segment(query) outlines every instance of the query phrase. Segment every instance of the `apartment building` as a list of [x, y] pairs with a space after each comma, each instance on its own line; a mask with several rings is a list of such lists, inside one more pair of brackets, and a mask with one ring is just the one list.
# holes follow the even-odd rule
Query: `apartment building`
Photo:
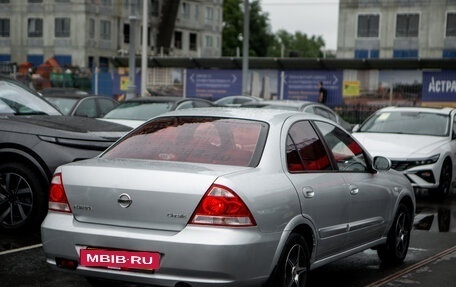
[[339, 0], [338, 39], [337, 58], [393, 58], [397, 59], [404, 58], [456, 58], [456, 0]]
[[37, 66], [53, 57], [61, 66], [68, 65], [93, 68], [94, 67], [109, 68], [109, 58], [116, 56], [128, 56], [130, 52], [130, 38], [135, 40], [135, 54], [140, 56], [142, 41], [142, 25], [144, 1], [148, 1], [147, 51], [150, 56], [160, 55], [186, 57], [221, 57], [222, 13], [222, 0], [0, 0], [0, 60], [21, 63], [27, 61]]

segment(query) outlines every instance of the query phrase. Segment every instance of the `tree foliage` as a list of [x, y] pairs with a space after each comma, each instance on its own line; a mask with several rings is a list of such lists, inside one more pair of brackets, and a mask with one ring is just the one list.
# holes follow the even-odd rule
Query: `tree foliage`
[[[274, 36], [269, 21], [269, 14], [262, 11], [260, 0], [250, 1], [250, 19], [249, 24], [250, 28], [249, 41], [249, 56], [258, 57], [291, 57], [289, 56], [315, 58], [323, 56], [322, 51], [325, 45], [325, 43], [321, 36], [313, 36], [309, 37], [305, 34], [298, 32], [292, 34], [284, 30], [279, 30]], [[244, 16], [243, 11], [244, 0], [223, 0], [223, 17], [224, 21], [222, 35], [223, 39], [222, 50], [222, 56], [236, 56], [238, 50], [242, 55], [243, 41], [243, 20]]]
[[275, 36], [274, 43], [271, 47], [268, 54], [271, 57], [296, 57], [315, 58], [319, 58], [323, 57], [322, 49], [325, 47], [325, 42], [321, 36], [317, 36], [313, 35], [309, 38], [307, 35], [300, 32], [295, 32], [295, 34], [291, 34], [284, 30], [279, 30]]
[[[223, 3], [223, 13], [224, 23], [222, 35], [223, 38], [222, 51], [223, 56], [236, 56], [237, 50], [242, 51], [243, 43], [243, 22], [244, 18], [243, 9], [243, 0], [225, 0]], [[255, 0], [250, 3], [250, 17], [249, 26], [250, 30], [249, 37], [249, 56], [260, 57], [266, 57], [268, 52], [268, 47], [272, 46], [274, 42], [274, 36], [269, 25], [269, 15], [261, 10], [260, 0]]]

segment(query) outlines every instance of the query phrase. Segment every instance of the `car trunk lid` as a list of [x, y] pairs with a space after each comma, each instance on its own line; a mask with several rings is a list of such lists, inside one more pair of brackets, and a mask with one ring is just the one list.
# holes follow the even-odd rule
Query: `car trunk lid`
[[64, 187], [75, 219], [80, 222], [92, 223], [126, 227], [178, 231], [184, 228], [205, 193], [217, 178], [226, 174], [247, 169], [247, 167], [155, 161], [115, 159], [117, 160], [94, 159], [66, 165], [61, 168]]

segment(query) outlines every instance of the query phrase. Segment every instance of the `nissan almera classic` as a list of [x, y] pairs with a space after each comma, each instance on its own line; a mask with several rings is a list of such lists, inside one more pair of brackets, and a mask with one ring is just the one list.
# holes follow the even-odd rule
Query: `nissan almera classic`
[[375, 248], [383, 263], [402, 263], [407, 253], [415, 208], [415, 197], [409, 181], [400, 173], [390, 169], [390, 161], [383, 157], [372, 158], [350, 135], [335, 123], [316, 115], [291, 111], [224, 108], [205, 108], [170, 112], [148, 121], [128, 134], [96, 158], [60, 166], [55, 172], [50, 190], [49, 211], [42, 225], [42, 241], [47, 263], [58, 269], [86, 276], [93, 283], [101, 278], [159, 286], [305, 286], [309, 270], [369, 248]]

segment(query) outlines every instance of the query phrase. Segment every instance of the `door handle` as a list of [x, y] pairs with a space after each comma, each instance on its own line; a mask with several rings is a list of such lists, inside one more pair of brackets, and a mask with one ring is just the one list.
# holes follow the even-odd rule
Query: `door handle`
[[302, 190], [303, 196], [306, 198], [312, 198], [314, 197], [315, 193], [311, 187], [303, 187]]
[[349, 186], [350, 194], [353, 195], [357, 195], [359, 193], [359, 189], [358, 186], [350, 184]]

